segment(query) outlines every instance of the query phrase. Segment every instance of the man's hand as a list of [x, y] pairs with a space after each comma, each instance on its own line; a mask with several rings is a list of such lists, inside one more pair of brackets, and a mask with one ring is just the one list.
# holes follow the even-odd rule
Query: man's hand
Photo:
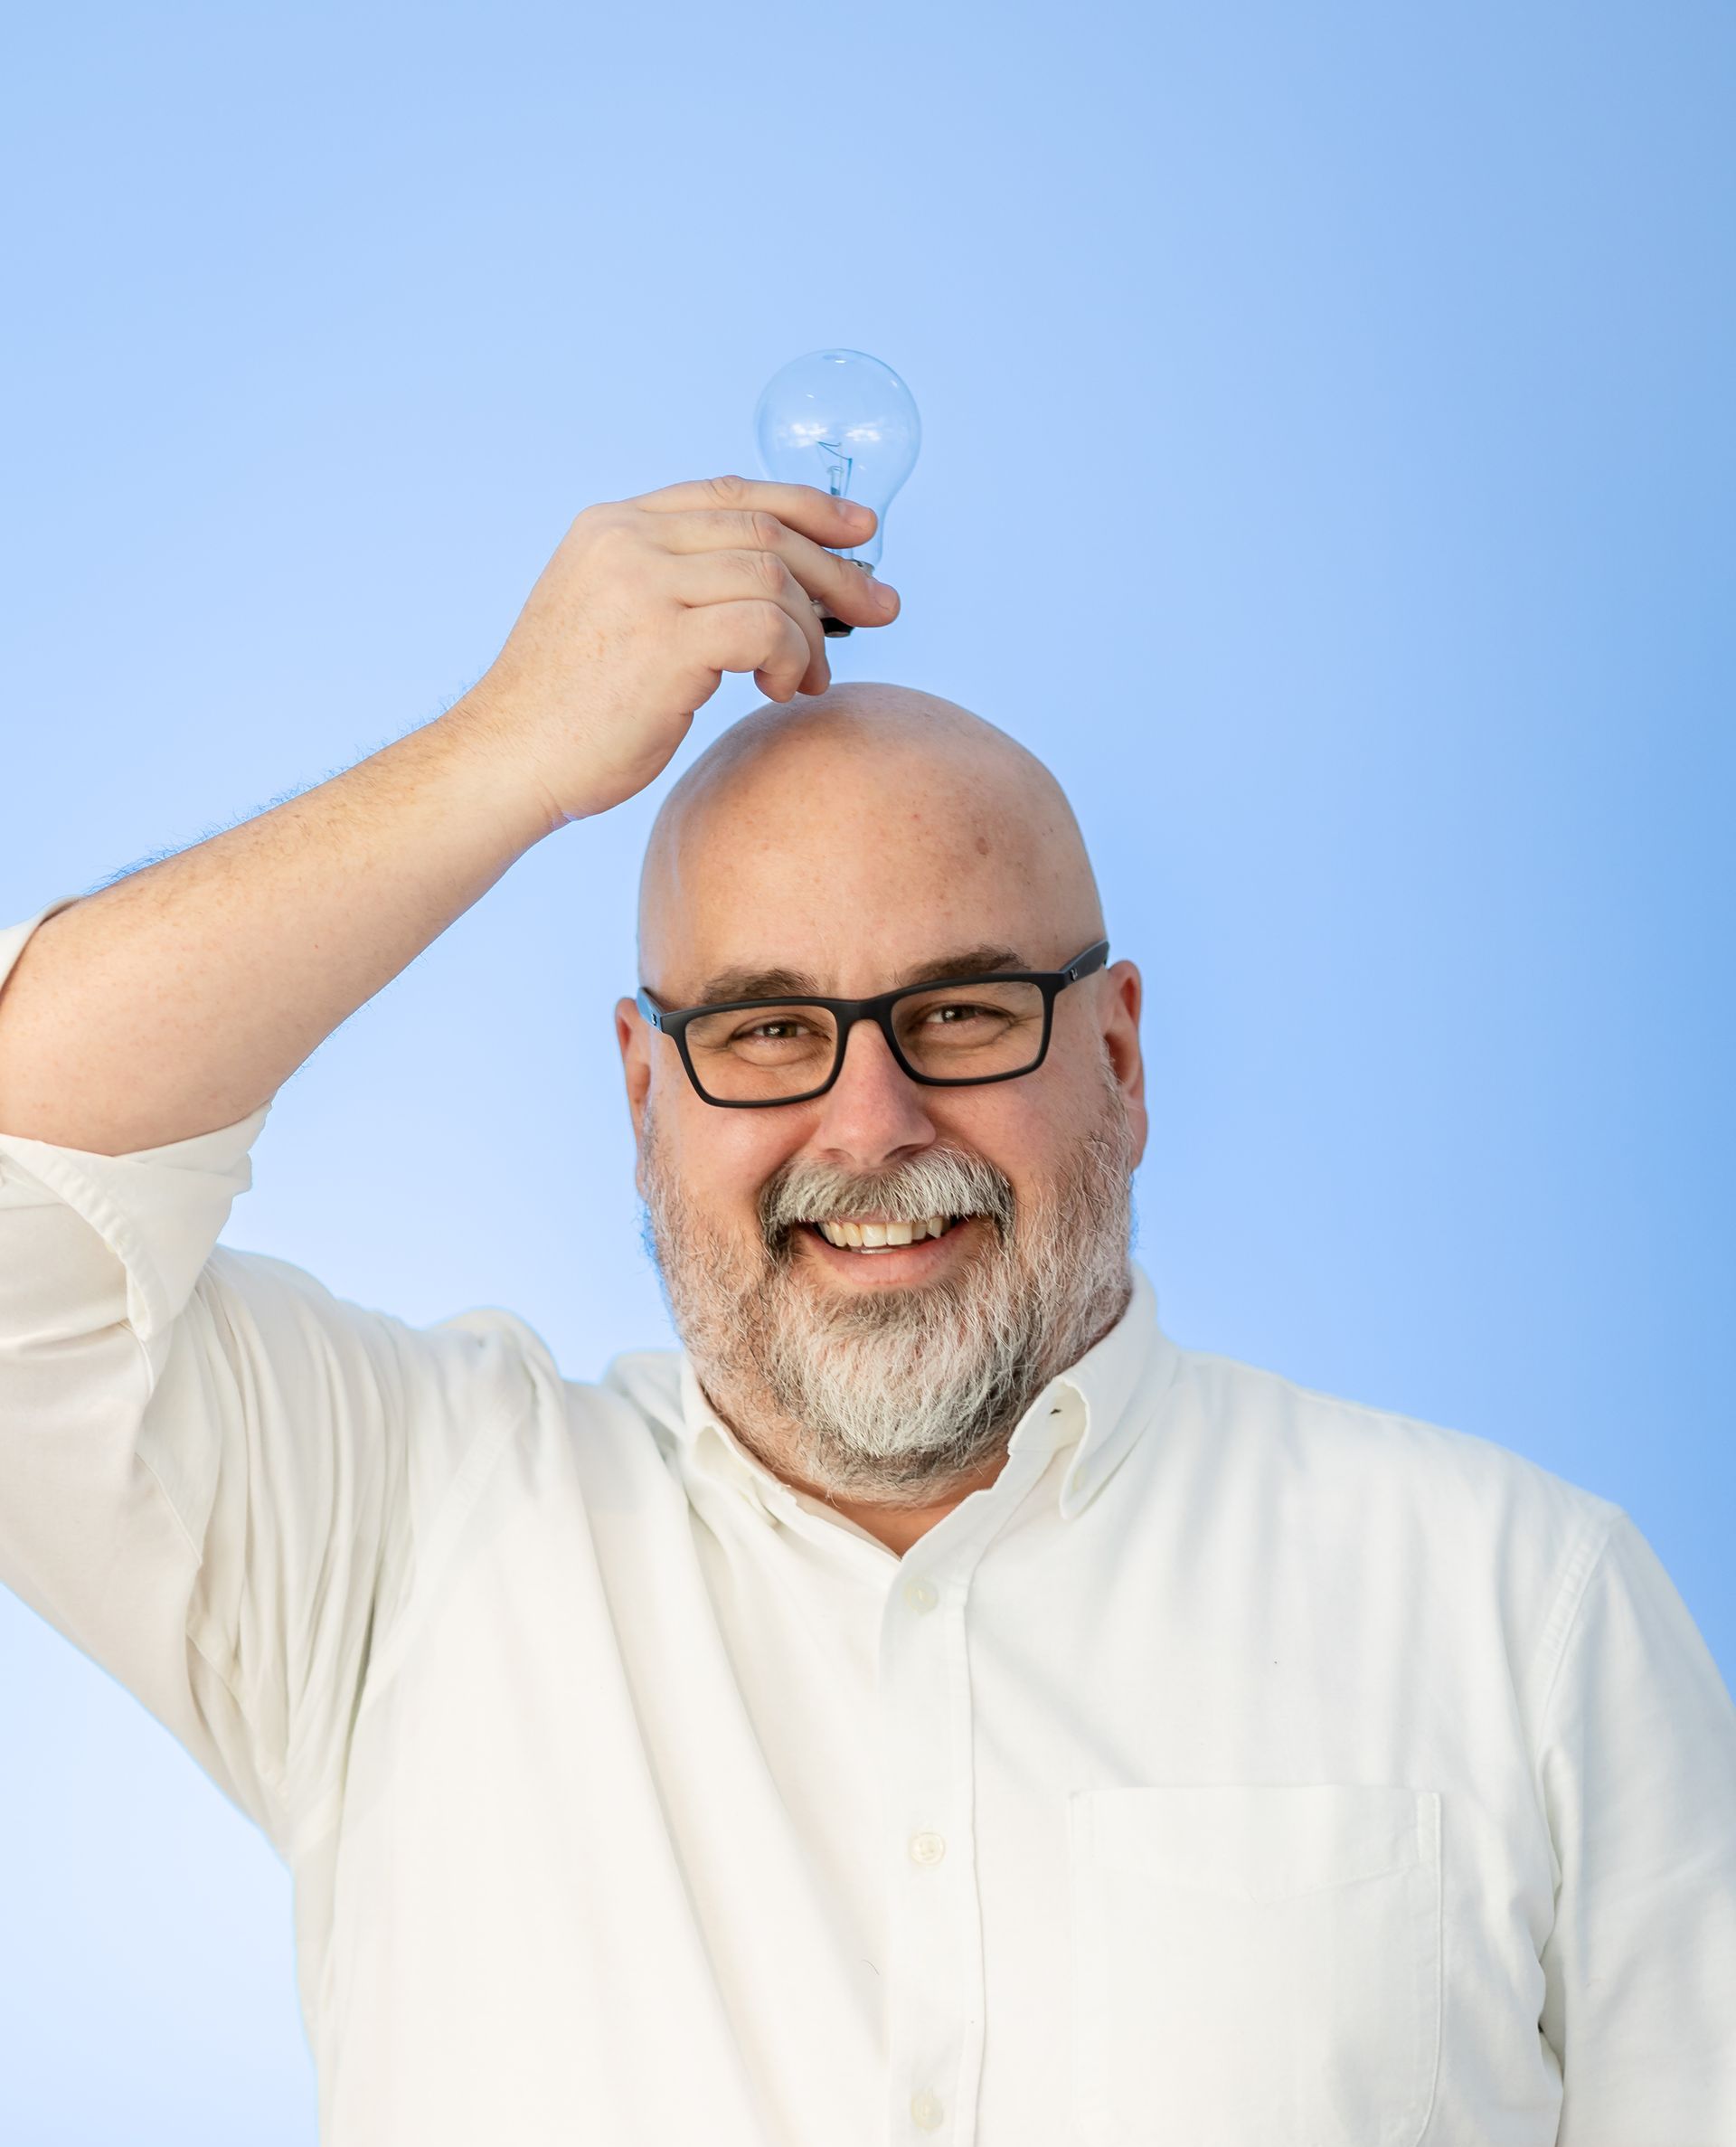
[[774, 702], [826, 691], [831, 677], [816, 601], [852, 626], [884, 625], [899, 612], [897, 593], [828, 548], [862, 544], [877, 525], [873, 512], [813, 488], [727, 477], [676, 486], [580, 512], [540, 578], [494, 666], [451, 714], [465, 711], [484, 720], [505, 752], [524, 752], [527, 779], [537, 786], [553, 825], [602, 812], [637, 793], [664, 769], [724, 672], [752, 672], [762, 692]]

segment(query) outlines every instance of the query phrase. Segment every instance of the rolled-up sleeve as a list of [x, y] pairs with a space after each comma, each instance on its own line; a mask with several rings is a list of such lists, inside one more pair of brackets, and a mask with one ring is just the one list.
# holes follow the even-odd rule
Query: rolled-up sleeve
[[[286, 1855], [328, 1811], [381, 1617], [401, 1595], [418, 1531], [473, 1437], [532, 1401], [519, 1322], [482, 1313], [421, 1329], [340, 1299], [291, 1263], [217, 1244], [234, 1202], [251, 1185], [250, 1152], [270, 1105], [226, 1128], [129, 1155], [108, 1157], [0, 1132], [0, 1580], [136, 1694]], [[0, 933], [0, 986], [30, 932], [57, 904]]]
[[1657, 1556], [1628, 1516], [1618, 1511], [1586, 1567], [1552, 1682], [1545, 1719], [1540, 1777], [1560, 1868], [1554, 1926], [1544, 1948], [1545, 2000], [1541, 2026], [1563, 2067], [1561, 2147], [1725, 2147], [1736, 2139], [1736, 1709], [1700, 1632]]

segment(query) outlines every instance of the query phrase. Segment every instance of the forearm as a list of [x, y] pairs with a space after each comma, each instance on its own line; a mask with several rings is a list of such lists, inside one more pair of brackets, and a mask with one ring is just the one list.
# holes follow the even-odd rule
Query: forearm
[[396, 976], [555, 824], [473, 694], [440, 717], [303, 795], [90, 895], [40, 924], [0, 994], [0, 1130], [101, 1154], [126, 1154], [232, 1124], [266, 1102], [330, 1033]]

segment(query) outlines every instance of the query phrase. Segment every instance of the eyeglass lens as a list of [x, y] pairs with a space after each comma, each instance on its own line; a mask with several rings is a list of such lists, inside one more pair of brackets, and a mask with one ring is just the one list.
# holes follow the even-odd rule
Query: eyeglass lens
[[[942, 1080], [974, 1080], [1028, 1071], [1040, 1058], [1043, 1027], [1043, 991], [1034, 984], [1000, 981], [944, 990], [915, 989], [894, 1001], [891, 1017], [900, 1049], [912, 1071]], [[837, 1023], [826, 1007], [793, 1001], [777, 1006], [719, 1010], [697, 1016], [687, 1026], [686, 1039], [698, 1083], [707, 1093], [730, 1101], [796, 1096], [826, 1083], [837, 1051]]]

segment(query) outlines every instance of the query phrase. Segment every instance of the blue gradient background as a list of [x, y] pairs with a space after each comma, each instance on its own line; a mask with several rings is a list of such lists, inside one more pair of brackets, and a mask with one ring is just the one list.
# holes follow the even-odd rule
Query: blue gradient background
[[[889, 520], [884, 571], [907, 600], [896, 628], [834, 646], [836, 674], [917, 683], [979, 708], [1045, 755], [1073, 795], [1099, 867], [1115, 949], [1145, 967], [1155, 1140], [1140, 1177], [1141, 1251], [1175, 1338], [1504, 1442], [1626, 1506], [1660, 1552], [1726, 1673], [1736, 1668], [1730, 1350], [1731, 781], [1736, 15], [1699, 5], [929, 7], [648, 9], [630, 26], [554, 5], [41, 9], [11, 33], [3, 141], [11, 254], [0, 913], [9, 920], [250, 815], [439, 713], [486, 667], [569, 518], [586, 503], [752, 462], [753, 401], [786, 358], [828, 342], [879, 353], [910, 382], [928, 428], [923, 460]], [[642, 1254], [609, 1009], [632, 979], [631, 885], [661, 789], [542, 846], [283, 1088], [227, 1241], [297, 1261], [344, 1294], [423, 1321], [489, 1302], [529, 1317], [574, 1377], [667, 1332]], [[0, 2137], [21, 2147], [310, 2147], [314, 2086], [294, 2003], [288, 1883], [267, 1848], [128, 1697], [7, 1597], [0, 1612]], [[756, 697], [736, 679], [700, 714], [700, 742]]]

